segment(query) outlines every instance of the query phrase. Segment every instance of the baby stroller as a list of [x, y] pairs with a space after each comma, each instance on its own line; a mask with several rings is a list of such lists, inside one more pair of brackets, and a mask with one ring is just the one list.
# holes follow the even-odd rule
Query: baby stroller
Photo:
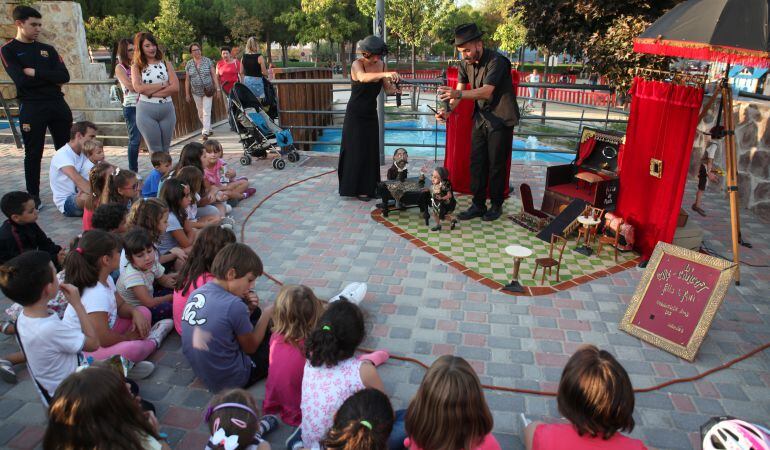
[[250, 165], [253, 156], [262, 160], [273, 154], [275, 158], [272, 162], [273, 168], [280, 170], [285, 168], [287, 162], [283, 159], [284, 155], [288, 161], [294, 163], [299, 161], [300, 156], [293, 144], [293, 140], [290, 130], [285, 130], [276, 125], [266, 111], [265, 107], [247, 86], [241, 83], [235, 83], [232, 88], [228, 97], [229, 105], [228, 109], [244, 149], [244, 153], [240, 160], [241, 165]]

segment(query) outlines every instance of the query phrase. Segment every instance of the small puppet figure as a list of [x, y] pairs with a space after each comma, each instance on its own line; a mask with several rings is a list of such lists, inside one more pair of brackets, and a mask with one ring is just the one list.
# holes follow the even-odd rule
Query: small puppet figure
[[[430, 231], [437, 231], [441, 230], [441, 220], [446, 219], [450, 221], [450, 229], [454, 229], [458, 222], [451, 213], [455, 210], [457, 202], [454, 196], [449, 178], [449, 171], [444, 167], [436, 167], [432, 173], [431, 182], [431, 207], [436, 224]], [[426, 226], [428, 221], [426, 217]]]
[[387, 173], [387, 180], [396, 180], [402, 182], [406, 180], [408, 171], [408, 154], [405, 148], [399, 148], [395, 150], [393, 157], [393, 165], [389, 169]]

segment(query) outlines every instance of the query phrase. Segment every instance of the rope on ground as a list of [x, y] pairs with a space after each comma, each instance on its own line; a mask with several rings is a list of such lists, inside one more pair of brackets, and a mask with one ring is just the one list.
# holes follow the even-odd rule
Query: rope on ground
[[[770, 348], [770, 341], [757, 347], [752, 350], [721, 365], [712, 368], [700, 374], [690, 377], [675, 378], [662, 383], [647, 387], [634, 389], [634, 393], [645, 393], [659, 390], [671, 385], [696, 381], [715, 373], [728, 368], [761, 352]], [[244, 240], [246, 223], [253, 215], [266, 201], [282, 191], [310, 180], [336, 172], [336, 168], [328, 171], [290, 183], [270, 193], [254, 206], [244, 219], [241, 228], [241, 241]], [[548, 391], [481, 384], [483, 388], [489, 390], [522, 394], [556, 397], [557, 393], [553, 391]], [[391, 354], [392, 359], [398, 360], [415, 364], [427, 370], [429, 366], [417, 359], [410, 357]], [[266, 277], [279, 286], [283, 286], [283, 282], [266, 272]], [[362, 347], [357, 350], [366, 353], [370, 353], [374, 350]]]

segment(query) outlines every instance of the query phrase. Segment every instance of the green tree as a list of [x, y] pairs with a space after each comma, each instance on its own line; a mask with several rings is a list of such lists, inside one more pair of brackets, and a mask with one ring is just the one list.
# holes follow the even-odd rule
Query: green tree
[[490, 42], [495, 39], [493, 36], [498, 24], [501, 20], [499, 14], [495, 13], [486, 13], [467, 4], [460, 7], [452, 5], [444, 16], [442, 21], [431, 31], [431, 38], [434, 43], [431, 47], [431, 52], [435, 54], [446, 54], [453, 55], [456, 49], [452, 45], [455, 27], [465, 23], [476, 23], [485, 36], [485, 40], [496, 46], [498, 42]]
[[111, 49], [111, 76], [114, 72], [116, 56], [117, 44], [120, 39], [127, 38], [132, 38], [139, 28], [136, 20], [133, 16], [120, 15], [116, 16], [108, 16], [101, 18], [91, 16], [85, 24], [87, 43], [91, 46], [103, 46]]
[[146, 28], [153, 32], [160, 44], [164, 46], [172, 56], [174, 61], [177, 61], [186, 47], [195, 38], [195, 34], [192, 24], [180, 16], [180, 0], [160, 0], [160, 13], [154, 20], [146, 24]]
[[[195, 39], [199, 41], [206, 40], [217, 44], [223, 43], [230, 30], [229, 27], [224, 24], [223, 19], [225, 17], [224, 10], [226, 3], [218, 0], [181, 0], [181, 6], [182, 16], [191, 23], [195, 31]], [[250, 17], [241, 17], [241, 21], [248, 21]]]
[[255, 15], [250, 14], [248, 10], [242, 5], [235, 5], [232, 9], [231, 13], [226, 18], [224, 23], [229, 30], [229, 36], [233, 42], [241, 42], [246, 41], [249, 37], [258, 35], [262, 28], [262, 21]]

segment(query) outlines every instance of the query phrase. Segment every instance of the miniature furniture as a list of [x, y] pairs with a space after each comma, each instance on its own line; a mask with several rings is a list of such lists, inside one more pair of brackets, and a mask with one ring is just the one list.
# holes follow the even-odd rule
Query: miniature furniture
[[568, 205], [575, 199], [580, 199], [595, 207], [609, 211], [613, 210], [618, 196], [619, 180], [617, 171], [618, 165], [618, 158], [622, 151], [626, 136], [620, 133], [584, 127], [578, 145], [576, 159], [570, 164], [564, 165], [548, 166], [546, 176], [546, 186], [540, 211], [555, 217], [564, 205]]
[[[556, 282], [560, 281], [559, 272], [564, 250], [567, 243], [567, 239], [556, 234], [552, 234], [550, 244], [549, 256], [545, 258], [537, 258], [535, 261], [535, 268], [533, 272], [533, 279], [536, 279], [537, 269], [542, 266], [542, 275], [540, 284], [543, 284], [546, 276], [546, 270], [547, 268], [549, 277], [552, 273], [552, 269], [555, 265], [556, 269]], [[558, 245], [558, 260], [554, 256], [554, 250]]]
[[426, 178], [422, 180], [418, 177], [409, 177], [402, 181], [396, 180], [387, 180], [378, 184], [377, 195], [382, 199], [382, 203], [377, 205], [381, 210], [384, 217], [388, 217], [393, 200], [397, 200], [402, 208], [417, 206], [423, 215], [428, 214], [428, 208], [430, 200], [430, 192], [431, 184], [430, 179]]
[[522, 206], [519, 215], [519, 219], [523, 222], [533, 224], [533, 227], [539, 230], [545, 227], [549, 222], [551, 217], [547, 214], [535, 208], [533, 202], [531, 190], [530, 186], [523, 182], [520, 186], [520, 193]]
[[583, 215], [578, 217], [578, 221], [582, 226], [578, 231], [578, 237], [577, 242], [580, 243], [581, 236], [585, 236], [585, 245], [587, 246], [595, 241], [598, 225], [601, 221], [604, 214], [604, 210], [590, 206], [586, 206]]
[[606, 222], [603, 233], [599, 238], [597, 252], [597, 256], [600, 256], [604, 245], [611, 245], [614, 251], [614, 259], [616, 263], [618, 259], [618, 246], [621, 227], [623, 223], [623, 219], [618, 217], [612, 219], [608, 218]]
[[506, 253], [514, 258], [513, 277], [512, 281], [502, 289], [510, 292], [521, 293], [525, 291], [524, 287], [519, 283], [518, 279], [521, 260], [532, 255], [532, 250], [528, 248], [518, 245], [510, 245], [505, 248]]

